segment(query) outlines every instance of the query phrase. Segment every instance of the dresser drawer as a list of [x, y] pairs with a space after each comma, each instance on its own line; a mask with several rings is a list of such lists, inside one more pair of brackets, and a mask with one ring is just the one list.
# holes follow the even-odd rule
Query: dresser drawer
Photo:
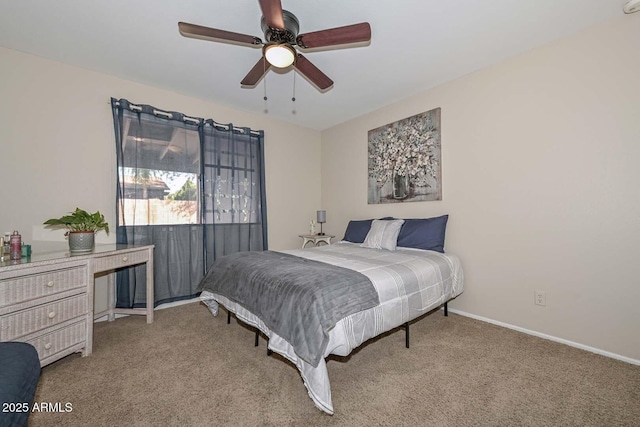
[[33, 345], [37, 351], [41, 361], [48, 358], [69, 348], [81, 343], [86, 343], [87, 335], [87, 327], [86, 320], [81, 321], [53, 331], [33, 339], [28, 339], [25, 341]]
[[96, 258], [93, 260], [94, 264], [94, 271], [99, 272], [107, 271], [143, 263], [149, 260], [149, 252], [145, 250], [143, 251], [128, 252], [123, 254], [119, 254]]
[[19, 311], [0, 317], [0, 341], [9, 341], [23, 336], [55, 325], [85, 314], [87, 313], [87, 294], [80, 294], [75, 296], [63, 299], [46, 304], [39, 305], [32, 308]]
[[87, 283], [87, 266], [78, 267], [51, 271], [44, 273], [27, 275], [17, 278], [0, 280], [0, 307], [7, 306], [77, 288], [86, 287]]

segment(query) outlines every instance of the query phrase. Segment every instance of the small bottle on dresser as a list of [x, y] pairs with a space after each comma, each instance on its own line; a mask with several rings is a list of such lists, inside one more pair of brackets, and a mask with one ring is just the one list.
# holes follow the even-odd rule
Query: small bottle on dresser
[[5, 260], [9, 260], [10, 248], [10, 233], [5, 231], [4, 235], [3, 250], [3, 254], [5, 258]]
[[17, 260], [21, 259], [21, 236], [16, 229], [13, 233], [10, 238], [10, 260]]

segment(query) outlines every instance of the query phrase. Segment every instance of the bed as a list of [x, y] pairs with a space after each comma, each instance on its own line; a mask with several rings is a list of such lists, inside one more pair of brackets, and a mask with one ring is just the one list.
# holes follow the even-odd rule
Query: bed
[[[396, 232], [392, 250], [380, 247], [380, 242], [366, 247], [366, 236], [363, 243], [344, 240], [335, 244], [312, 248], [263, 253], [241, 254], [250, 264], [256, 260], [245, 256], [271, 256], [258, 262], [256, 272], [249, 273], [246, 265], [237, 268], [245, 278], [231, 280], [227, 278], [220, 280], [232, 286], [212, 285], [212, 277], [233, 269], [234, 263], [221, 266], [216, 273], [212, 267], [201, 284], [201, 299], [214, 315], [218, 314], [220, 304], [242, 321], [257, 328], [268, 337], [268, 348], [291, 361], [298, 369], [312, 401], [323, 412], [334, 414], [330, 385], [325, 359], [330, 354], [345, 356], [364, 342], [380, 334], [400, 326], [443, 305], [463, 292], [464, 279], [461, 263], [457, 256], [441, 251], [402, 247], [396, 247], [395, 243], [403, 241]], [[281, 279], [290, 273], [278, 273], [276, 258], [282, 259], [283, 265], [289, 266], [290, 260], [298, 262], [309, 276], [322, 275], [326, 266], [332, 266], [336, 277], [343, 277], [343, 273], [351, 273], [365, 277], [372, 286], [377, 297], [373, 303], [367, 301], [367, 305], [350, 307], [349, 314], [334, 308], [332, 300], [328, 311], [336, 318], [334, 323], [326, 324], [325, 319], [309, 327], [307, 338], [302, 339], [290, 330], [300, 326], [292, 318], [296, 315], [286, 303], [277, 306], [273, 293], [284, 286]], [[271, 289], [253, 286], [256, 275], [266, 275], [265, 281], [276, 284]], [[308, 313], [324, 314], [321, 309], [309, 308], [305, 302], [301, 315], [307, 319], [316, 316]], [[349, 304], [360, 298], [366, 300], [365, 292], [356, 287], [359, 298], [347, 298]], [[246, 298], [267, 301], [259, 308]], [[245, 288], [247, 295], [234, 295], [235, 289]], [[336, 290], [344, 289], [344, 283], [337, 283]], [[256, 289], [260, 289], [261, 296], [255, 298]], [[349, 228], [344, 238], [350, 238]], [[324, 288], [324, 278], [319, 288]], [[373, 231], [372, 223], [367, 226]]]

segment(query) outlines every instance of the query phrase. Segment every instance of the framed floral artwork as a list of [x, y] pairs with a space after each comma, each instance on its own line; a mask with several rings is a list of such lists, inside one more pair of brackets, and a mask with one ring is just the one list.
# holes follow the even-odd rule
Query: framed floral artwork
[[369, 131], [368, 136], [368, 204], [442, 200], [441, 182], [441, 146], [440, 107]]

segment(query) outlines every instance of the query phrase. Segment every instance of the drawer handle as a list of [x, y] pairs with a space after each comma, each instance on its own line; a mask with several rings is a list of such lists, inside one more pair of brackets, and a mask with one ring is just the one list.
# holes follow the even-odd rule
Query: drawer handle
[[46, 343], [44, 347], [47, 350], [51, 349], [52, 345], [51, 343]]
[[127, 256], [123, 256], [122, 259], [123, 263], [124, 262], [128, 261], [128, 257]]
[[54, 285], [54, 281], [53, 280], [49, 281], [46, 285], [48, 287], [53, 287]]
[[56, 312], [54, 311], [50, 312], [49, 311], [48, 316], [51, 320], [52, 319], [55, 317], [56, 317]]

